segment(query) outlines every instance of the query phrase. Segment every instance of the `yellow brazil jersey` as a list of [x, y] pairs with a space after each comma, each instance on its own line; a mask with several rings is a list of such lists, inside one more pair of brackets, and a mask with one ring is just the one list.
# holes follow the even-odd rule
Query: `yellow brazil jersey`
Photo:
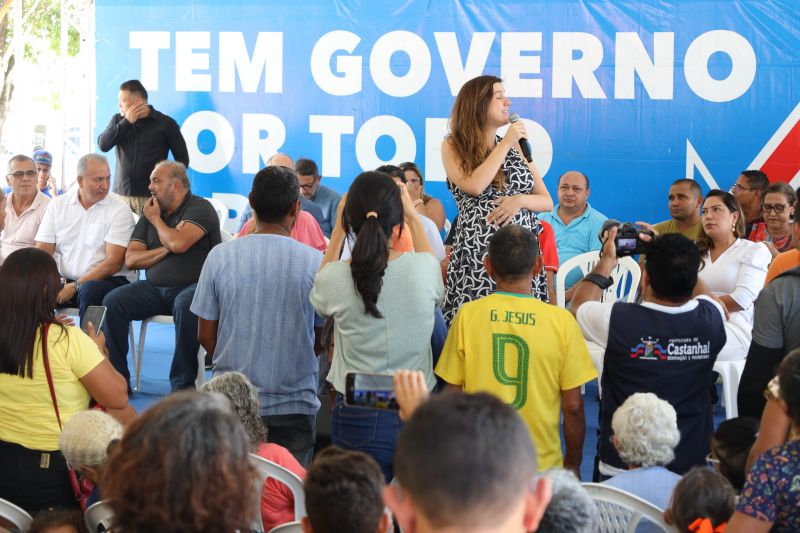
[[568, 311], [525, 295], [499, 292], [462, 306], [453, 320], [444, 349], [435, 370], [438, 375], [449, 383], [462, 386], [466, 392], [489, 392], [512, 405], [526, 422], [537, 450], [539, 470], [563, 466], [560, 436], [560, 391], [576, 388], [598, 376], [576, 320]]

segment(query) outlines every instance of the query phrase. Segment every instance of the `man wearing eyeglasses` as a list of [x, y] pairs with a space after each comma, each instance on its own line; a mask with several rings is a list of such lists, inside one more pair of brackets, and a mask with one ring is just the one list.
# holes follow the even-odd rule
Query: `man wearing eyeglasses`
[[745, 235], [748, 240], [755, 242], [762, 242], [766, 240], [767, 235], [765, 222], [762, 216], [763, 191], [769, 184], [769, 180], [766, 174], [759, 170], [745, 170], [740, 174], [731, 188], [731, 192], [740, 204], [744, 213], [746, 221]]
[[323, 216], [323, 220], [320, 224], [326, 237], [330, 237], [336, 218], [337, 209], [341, 196], [331, 188], [321, 185], [321, 177], [319, 174], [317, 165], [313, 160], [300, 158], [296, 161], [295, 166], [300, 185], [300, 192], [305, 199], [311, 201], [321, 209]]
[[[566, 172], [560, 176], [557, 188], [558, 202], [550, 212], [540, 214], [539, 218], [551, 225], [555, 234], [559, 261], [561, 265], [572, 257], [591, 251], [600, 250], [602, 245], [598, 236], [607, 217], [592, 207], [588, 202], [590, 192], [588, 176], [575, 170]], [[571, 289], [581, 278], [580, 269], [574, 269], [570, 272], [559, 272], [559, 275], [566, 275], [567, 301], [571, 299], [572, 293]]]
[[0, 264], [14, 251], [35, 245], [35, 237], [51, 199], [40, 191], [37, 186], [38, 175], [35, 162], [30, 156], [20, 154], [14, 156], [9, 160], [6, 178], [12, 191], [7, 198], [5, 209], [6, 221], [5, 228], [0, 235]]

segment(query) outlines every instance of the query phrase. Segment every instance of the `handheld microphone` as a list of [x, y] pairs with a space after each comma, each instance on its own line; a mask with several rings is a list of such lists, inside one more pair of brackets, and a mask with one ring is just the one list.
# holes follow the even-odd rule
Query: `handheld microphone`
[[[520, 138], [519, 142], [520, 148], [527, 162], [532, 162], [531, 147], [529, 141], [525, 138]], [[512, 124], [520, 120], [519, 114], [514, 113], [509, 116], [509, 120]]]

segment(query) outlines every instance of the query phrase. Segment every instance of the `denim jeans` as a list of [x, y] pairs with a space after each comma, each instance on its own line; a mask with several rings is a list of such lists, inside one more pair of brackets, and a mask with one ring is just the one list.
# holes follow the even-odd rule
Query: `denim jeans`
[[337, 395], [333, 411], [331, 423], [332, 442], [337, 447], [365, 452], [376, 460], [385, 476], [387, 483], [391, 481], [394, 476], [393, 471], [393, 461], [397, 437], [402, 426], [398, 413], [395, 411], [345, 406], [341, 395]]
[[284, 447], [293, 455], [298, 462], [306, 468], [310, 465], [313, 454], [315, 441], [316, 419], [315, 415], [289, 414], [281, 415], [261, 416], [262, 420], [267, 429], [267, 441]]
[[[102, 305], [105, 295], [114, 289], [129, 283], [128, 279], [123, 276], [113, 276], [106, 279], [88, 281], [82, 284], [74, 297], [70, 300], [64, 302], [59, 306], [68, 307], [77, 307], [79, 310], [79, 324], [82, 324], [88, 307]], [[74, 280], [67, 280], [71, 283]], [[95, 328], [98, 325], [94, 324]]]
[[197, 284], [178, 287], [157, 287], [146, 281], [137, 282], [114, 289], [105, 296], [102, 303], [108, 308], [104, 328], [110, 361], [129, 383], [130, 375], [127, 363], [129, 323], [133, 320], [141, 320], [156, 315], [173, 315], [175, 324], [175, 349], [169, 377], [172, 390], [194, 388], [198, 369], [197, 353], [199, 349], [197, 316], [189, 310]]

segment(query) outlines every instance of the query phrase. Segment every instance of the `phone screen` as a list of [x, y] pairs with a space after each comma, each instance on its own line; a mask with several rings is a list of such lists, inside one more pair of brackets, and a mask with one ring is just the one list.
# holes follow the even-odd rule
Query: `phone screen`
[[346, 388], [345, 403], [350, 406], [395, 410], [399, 409], [394, 392], [391, 374], [381, 374], [353, 372], [346, 375]]
[[88, 322], [92, 322], [95, 332], [99, 332], [102, 326], [106, 314], [107, 308], [104, 306], [89, 306], [82, 322], [81, 328], [85, 333], [87, 331]]

